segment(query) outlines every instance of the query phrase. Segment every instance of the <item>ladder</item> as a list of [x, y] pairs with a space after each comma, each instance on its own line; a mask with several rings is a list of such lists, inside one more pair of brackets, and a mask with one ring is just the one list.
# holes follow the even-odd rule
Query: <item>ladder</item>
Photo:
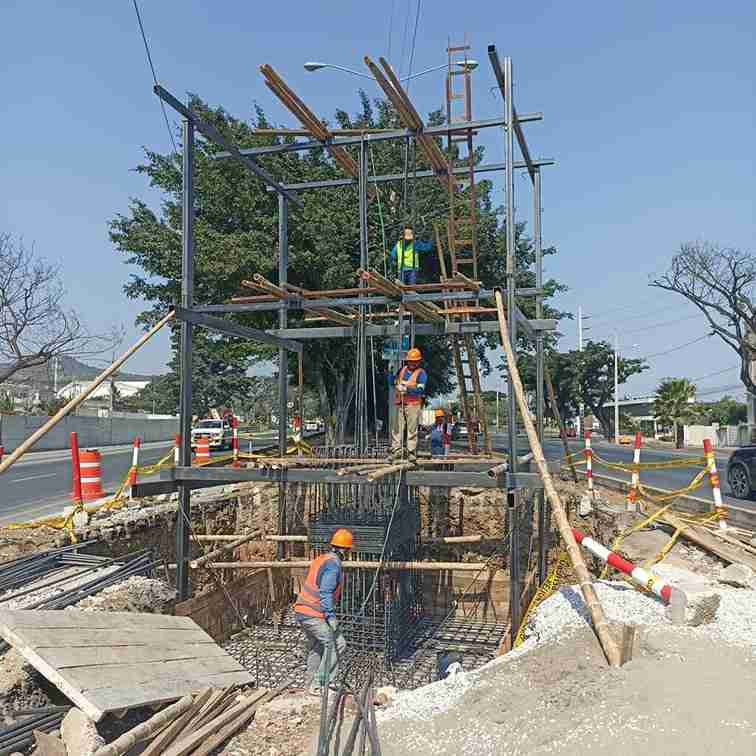
[[[447, 140], [449, 184], [449, 213], [447, 231], [452, 273], [463, 272], [478, 281], [478, 254], [476, 189], [474, 171], [475, 156], [473, 142], [474, 131], [467, 129], [464, 133], [449, 134]], [[445, 89], [447, 121], [449, 125], [472, 120], [471, 93], [471, 73], [468, 56], [470, 46], [466, 41], [460, 45], [449, 44], [447, 48], [448, 64]], [[455, 174], [453, 170], [462, 167], [468, 168], [466, 173]], [[460, 66], [455, 65], [457, 54], [464, 54]], [[467, 268], [460, 272], [460, 266]]]
[[[483, 435], [484, 449], [488, 452], [492, 451], [486, 414], [481, 392], [480, 374], [474, 340], [471, 334], [458, 335], [451, 335], [452, 353], [460, 396], [460, 403], [468, 430], [468, 446], [471, 453], [477, 453], [477, 433], [475, 428], [476, 420]], [[442, 283], [447, 279], [447, 268], [438, 224], [434, 225], [436, 244]], [[463, 321], [471, 319], [469, 315], [449, 315], [448, 318], [461, 317]], [[451, 309], [452, 303], [445, 299], [444, 305], [445, 309]], [[464, 372], [467, 367], [469, 372]]]

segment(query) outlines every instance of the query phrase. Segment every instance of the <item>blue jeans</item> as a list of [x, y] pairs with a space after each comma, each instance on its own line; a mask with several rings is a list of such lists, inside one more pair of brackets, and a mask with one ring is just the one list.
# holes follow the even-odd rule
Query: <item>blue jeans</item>
[[[347, 644], [340, 629], [336, 628], [333, 632], [325, 620], [317, 618], [305, 618], [299, 615], [295, 618], [303, 631], [308, 643], [308, 652], [305, 684], [311, 689], [317, 689], [334, 681], [338, 674], [339, 669], [338, 660], [343, 654]], [[326, 669], [326, 658], [328, 647], [331, 651], [330, 672]], [[333, 644], [334, 636], [336, 641], [337, 654]]]
[[406, 285], [415, 285], [417, 282], [417, 269], [412, 269], [408, 268], [401, 271], [401, 282]]

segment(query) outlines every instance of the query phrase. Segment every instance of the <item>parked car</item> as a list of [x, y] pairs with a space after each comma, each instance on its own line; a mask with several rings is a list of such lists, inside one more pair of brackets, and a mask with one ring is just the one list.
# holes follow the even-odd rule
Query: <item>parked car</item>
[[196, 442], [199, 437], [206, 436], [209, 441], [209, 447], [217, 449], [232, 448], [232, 443], [233, 433], [231, 423], [227, 417], [222, 420], [210, 419], [199, 420], [192, 429], [191, 434], [191, 444], [192, 448], [196, 448]]
[[744, 499], [751, 498], [756, 488], [756, 446], [746, 446], [737, 449], [730, 455], [727, 465], [727, 479], [733, 496]]

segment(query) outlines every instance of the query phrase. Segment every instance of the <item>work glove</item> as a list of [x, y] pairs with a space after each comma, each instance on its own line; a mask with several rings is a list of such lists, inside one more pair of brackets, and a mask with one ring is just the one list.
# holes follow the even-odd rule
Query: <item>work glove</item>
[[406, 385], [402, 383], [400, 383], [397, 388], [400, 393], [406, 393], [407, 389]]
[[333, 617], [327, 617], [326, 621], [328, 625], [334, 633], [337, 631], [338, 627], [338, 621], [336, 617], [335, 616]]

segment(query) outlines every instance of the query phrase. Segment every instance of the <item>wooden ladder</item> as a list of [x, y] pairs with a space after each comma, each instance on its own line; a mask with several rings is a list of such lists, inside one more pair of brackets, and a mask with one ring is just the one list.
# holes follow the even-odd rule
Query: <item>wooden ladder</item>
[[[471, 334], [453, 335], [451, 337], [452, 354], [459, 388], [460, 402], [468, 431], [468, 446], [471, 453], [477, 453], [477, 433], [475, 428], [476, 420], [483, 435], [484, 447], [487, 452], [491, 452], [491, 445], [486, 414], [481, 392], [480, 374], [474, 340]], [[447, 268], [438, 224], [434, 225], [436, 244], [442, 283], [447, 279]], [[464, 321], [469, 321], [470, 315], [447, 315], [449, 319], [459, 317]], [[445, 299], [444, 305], [445, 309], [451, 309], [452, 303]], [[467, 366], [469, 373], [464, 372]]]
[[[474, 131], [467, 129], [464, 133], [448, 134], [447, 144], [449, 179], [449, 213], [447, 233], [453, 275], [463, 266], [472, 266], [463, 272], [478, 281], [478, 266], [477, 209], [474, 167], [475, 156], [473, 142]], [[445, 90], [447, 123], [452, 124], [472, 120], [471, 93], [471, 73], [468, 56], [470, 45], [466, 42], [461, 45], [452, 46], [451, 41], [447, 47], [448, 65]], [[464, 54], [463, 67], [455, 66], [456, 54]], [[466, 174], [455, 174], [453, 170], [460, 167], [468, 168]]]

